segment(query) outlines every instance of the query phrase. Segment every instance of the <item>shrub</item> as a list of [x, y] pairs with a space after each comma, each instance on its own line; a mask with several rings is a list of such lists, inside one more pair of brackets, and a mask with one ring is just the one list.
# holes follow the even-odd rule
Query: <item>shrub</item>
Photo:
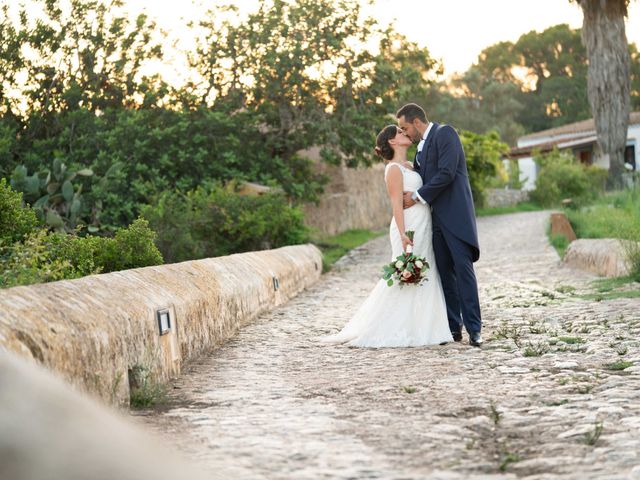
[[61, 280], [67, 278], [76, 278], [75, 269], [67, 259], [56, 257], [48, 245], [49, 235], [45, 230], [41, 229], [27, 236], [23, 242], [18, 242], [9, 248], [9, 254], [0, 258], [0, 287], [8, 287]]
[[493, 183], [495, 175], [503, 170], [501, 159], [509, 150], [508, 145], [500, 141], [500, 138], [497, 132], [493, 131], [483, 135], [467, 131], [462, 131], [460, 137], [464, 148], [469, 175], [469, 179], [475, 206], [478, 208], [483, 206], [485, 202], [485, 188]]
[[178, 192], [167, 192], [160, 196], [155, 206], [148, 206], [143, 209], [143, 216], [148, 219], [153, 230], [158, 233], [157, 244], [166, 261], [173, 262], [199, 258], [220, 256], [241, 252], [275, 248], [286, 245], [303, 243], [308, 240], [308, 232], [303, 222], [302, 212], [296, 207], [290, 206], [284, 196], [276, 193], [257, 196], [243, 196], [234, 191], [234, 184], [224, 187], [212, 185], [194, 190], [185, 194]]
[[3, 177], [0, 181], [0, 249], [3, 245], [7, 246], [24, 239], [26, 235], [34, 231], [38, 224], [35, 212], [24, 205], [22, 193], [14, 191], [7, 183]]
[[118, 230], [114, 239], [101, 239], [98, 244], [99, 248], [95, 250], [97, 264], [102, 267], [104, 272], [109, 272], [155, 265], [163, 264], [163, 257], [154, 243], [157, 234], [150, 229], [148, 221], [138, 217], [128, 228]]
[[580, 205], [595, 199], [603, 190], [603, 181], [606, 176], [607, 171], [593, 167], [585, 167], [576, 163], [574, 157], [570, 154], [555, 150], [551, 153], [543, 156], [536, 157], [536, 162], [540, 169], [536, 182], [536, 187], [530, 196], [531, 200], [543, 206], [550, 206], [559, 205], [563, 199], [570, 198], [574, 205]]
[[155, 233], [149, 229], [148, 223], [141, 218], [125, 229], [119, 230], [114, 238], [91, 236], [82, 237], [72, 234], [48, 232], [42, 228], [28, 235], [22, 242], [17, 242], [7, 249], [8, 254], [0, 259], [0, 287], [8, 287], [83, 277], [87, 275], [161, 264], [163, 258], [154, 243]]

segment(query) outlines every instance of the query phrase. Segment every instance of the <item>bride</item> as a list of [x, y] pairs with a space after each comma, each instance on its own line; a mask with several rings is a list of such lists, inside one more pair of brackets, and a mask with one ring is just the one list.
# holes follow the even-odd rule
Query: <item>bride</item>
[[[378, 156], [386, 161], [385, 180], [393, 214], [389, 231], [393, 260], [404, 252], [408, 245], [413, 245], [413, 251], [416, 255], [425, 257], [430, 267], [427, 275], [428, 281], [420, 285], [408, 285], [400, 286], [398, 282], [389, 287], [385, 280], [381, 279], [353, 317], [339, 333], [322, 338], [326, 343], [344, 343], [359, 347], [401, 347], [431, 345], [453, 341], [448, 324], [445, 300], [434, 256], [432, 244], [432, 224], [430, 208], [420, 203], [403, 210], [403, 191], [416, 191], [422, 184], [422, 179], [407, 160], [407, 151], [412, 142], [396, 125], [388, 125], [377, 136], [375, 149]], [[416, 232], [412, 242], [405, 233], [410, 230]]]

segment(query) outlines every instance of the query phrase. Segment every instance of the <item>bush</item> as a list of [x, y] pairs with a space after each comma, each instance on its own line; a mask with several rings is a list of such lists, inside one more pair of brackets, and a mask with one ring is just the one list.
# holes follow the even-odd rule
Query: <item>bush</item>
[[24, 239], [26, 235], [34, 231], [38, 224], [35, 212], [24, 205], [22, 193], [16, 192], [7, 184], [6, 179], [2, 178], [0, 181], [0, 249], [3, 245], [7, 246]]
[[15, 286], [78, 278], [88, 275], [161, 264], [163, 258], [154, 243], [155, 233], [150, 230], [146, 221], [141, 218], [125, 229], [119, 230], [114, 238], [91, 236], [81, 237], [76, 235], [63, 233], [49, 233], [43, 229], [37, 230], [27, 236], [24, 241], [15, 243], [0, 260], [0, 287], [5, 288]]
[[97, 264], [102, 267], [104, 272], [109, 272], [155, 265], [163, 264], [163, 257], [154, 243], [157, 234], [149, 228], [149, 223], [145, 219], [139, 218], [132, 223], [128, 228], [118, 230], [114, 239], [100, 239], [99, 247], [95, 252]]
[[501, 159], [509, 150], [508, 145], [500, 141], [499, 135], [494, 131], [482, 135], [467, 131], [462, 131], [460, 136], [466, 156], [470, 185], [475, 206], [477, 208], [484, 206], [485, 200], [485, 188], [495, 182], [495, 176], [503, 170]]
[[571, 199], [574, 206], [582, 205], [596, 198], [603, 190], [603, 184], [607, 171], [594, 167], [586, 167], [576, 163], [573, 155], [555, 150], [551, 154], [534, 158], [540, 169], [536, 181], [536, 187], [530, 196], [531, 200], [543, 206], [558, 206], [563, 199]]
[[157, 245], [168, 263], [200, 258], [222, 256], [234, 253], [274, 248], [308, 241], [308, 232], [303, 222], [302, 212], [297, 207], [291, 207], [284, 196], [280, 194], [269, 194], [258, 196], [243, 196], [234, 191], [234, 187], [231, 183], [227, 188], [215, 185], [196, 189], [186, 194], [178, 192], [168, 192], [161, 195], [156, 206], [148, 206], [143, 209], [143, 216], [148, 219], [152, 228], [158, 234]]

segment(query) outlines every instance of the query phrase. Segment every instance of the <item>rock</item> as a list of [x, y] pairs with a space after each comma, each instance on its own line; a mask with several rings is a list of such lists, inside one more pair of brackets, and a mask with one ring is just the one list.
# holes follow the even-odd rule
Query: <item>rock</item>
[[611, 277], [615, 277], [627, 275], [629, 271], [629, 267], [626, 260], [625, 245], [621, 240], [610, 238], [608, 239], [582, 239], [576, 240], [569, 245], [565, 254], [564, 262], [572, 266], [592, 272], [601, 276]]
[[565, 214], [563, 213], [551, 213], [551, 235], [560, 235], [566, 238], [569, 242], [573, 242], [577, 238], [574, 231]]
[[577, 362], [569, 361], [566, 361], [562, 362], [557, 362], [553, 364], [553, 368], [562, 369], [573, 369], [578, 368], [579, 364]]

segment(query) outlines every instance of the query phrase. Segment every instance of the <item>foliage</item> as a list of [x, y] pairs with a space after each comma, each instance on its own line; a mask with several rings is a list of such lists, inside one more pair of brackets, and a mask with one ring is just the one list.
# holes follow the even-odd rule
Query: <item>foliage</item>
[[163, 264], [163, 257], [154, 242], [158, 235], [150, 228], [147, 220], [140, 218], [134, 221], [128, 228], [118, 230], [113, 239], [103, 237], [98, 243], [99, 249], [95, 250], [96, 262], [102, 267], [104, 272], [109, 272], [155, 265]]
[[631, 268], [630, 279], [640, 282], [640, 249], [637, 245], [640, 240], [640, 193], [636, 190], [627, 190], [608, 194], [597, 199], [593, 204], [578, 210], [567, 210], [567, 216], [578, 238], [618, 238], [631, 241], [625, 245], [625, 251]]
[[603, 190], [603, 183], [606, 176], [606, 171], [595, 167], [586, 167], [577, 163], [572, 154], [555, 150], [545, 155], [537, 155], [534, 159], [539, 167], [539, 171], [536, 181], [536, 187], [530, 196], [531, 200], [543, 206], [558, 206], [563, 199], [571, 199], [573, 205], [578, 206], [586, 203], [596, 198]]
[[[69, 0], [63, 9], [59, 3], [48, 0], [33, 0], [29, 8], [41, 10], [38, 15], [28, 14], [24, 5], [14, 8], [18, 20], [13, 20], [6, 7], [0, 25], [0, 32], [7, 34], [8, 41], [2, 43], [2, 57], [9, 70], [1, 73], [0, 82], [4, 87], [5, 96], [0, 99], [13, 115], [20, 116], [19, 110], [25, 110], [38, 134], [49, 136], [56, 131], [43, 132], [55, 126], [51, 114], [85, 108], [93, 112], [102, 111], [108, 108], [132, 106], [145, 99], [150, 87], [159, 80], [143, 76], [142, 67], [145, 60], [160, 58], [162, 54], [158, 41], [152, 37], [156, 26], [143, 14], [132, 20], [123, 12], [123, 0]], [[18, 100], [26, 100], [26, 106], [18, 107]], [[26, 74], [26, 82], [19, 81], [21, 74]]]
[[484, 191], [486, 186], [502, 166], [501, 160], [503, 156], [508, 150], [508, 145], [500, 141], [499, 135], [495, 132], [490, 132], [485, 135], [476, 134], [468, 131], [464, 131], [460, 134], [466, 158], [472, 193], [475, 205], [479, 207], [483, 206], [485, 201]]
[[[303, 154], [317, 147], [322, 161], [353, 166], [373, 162], [371, 150], [374, 135], [401, 104], [412, 100], [425, 106], [430, 118], [487, 137], [494, 129], [503, 140], [512, 143], [522, 133], [589, 117], [585, 81], [586, 55], [580, 43], [580, 31], [561, 25], [522, 36], [517, 42], [501, 42], [483, 51], [476, 65], [449, 84], [436, 82], [444, 71], [428, 50], [366, 16], [358, 0], [261, 1], [245, 19], [216, 8], [191, 27], [199, 39], [197, 46], [185, 54], [192, 80], [183, 87], [169, 87], [159, 77], [144, 75], [149, 62], [162, 59], [162, 32], [144, 15], [129, 19], [122, 0], [69, 0], [64, 7], [50, 0], [33, 0], [40, 14], [28, 15], [24, 6], [3, 4], [0, 21], [0, 177], [15, 173], [34, 186], [34, 174], [41, 186], [38, 199], [21, 189], [51, 226], [72, 231], [76, 225], [88, 225], [106, 235], [132, 223], [146, 206], [158, 201], [166, 191], [193, 191], [208, 182], [250, 181], [281, 188], [292, 204], [317, 201], [327, 180]], [[474, 197], [480, 206], [484, 187], [501, 164], [495, 160], [499, 137], [475, 138], [466, 133], [465, 142]], [[45, 181], [53, 158], [69, 172], [93, 172], [92, 176], [70, 179], [73, 195], [65, 179]], [[186, 246], [177, 249], [204, 256], [206, 248], [181, 232]], [[528, 81], [515, 74], [517, 67], [526, 73]], [[51, 194], [43, 183], [60, 186]], [[640, 73], [632, 70], [633, 86]], [[633, 58], [637, 57], [635, 46], [629, 46]], [[35, 204], [47, 194], [49, 200]]]
[[139, 409], [148, 408], [165, 402], [167, 398], [167, 388], [155, 378], [149, 368], [144, 365], [136, 364], [129, 370], [130, 388], [130, 406], [135, 409]]
[[53, 161], [51, 170], [45, 170], [29, 175], [27, 168], [21, 165], [14, 170], [11, 180], [12, 187], [24, 194], [26, 200], [31, 204], [39, 219], [52, 229], [59, 231], [72, 231], [77, 226], [82, 207], [82, 185], [75, 186], [71, 183], [77, 176], [88, 177], [94, 175], [90, 169], [84, 169], [74, 172], [68, 170], [66, 165], [57, 158]]
[[234, 253], [280, 247], [286, 245], [304, 243], [308, 238], [301, 211], [296, 207], [291, 207], [284, 196], [275, 192], [258, 196], [245, 196], [234, 192], [235, 184], [231, 183], [226, 187], [211, 185], [197, 188], [184, 194], [178, 191], [166, 192], [159, 196], [157, 201], [143, 209], [143, 216], [148, 219], [152, 229], [158, 233], [157, 245], [167, 262], [176, 262], [192, 259], [222, 256]]
[[551, 245], [553, 246], [561, 259], [563, 259], [570, 242], [567, 237], [561, 234], [553, 234], [548, 233]]
[[21, 241], [15, 242], [0, 253], [0, 287], [5, 288], [20, 285], [26, 285], [82, 277], [87, 275], [160, 264], [162, 257], [153, 242], [155, 235], [149, 228], [145, 220], [139, 219], [126, 229], [119, 230], [114, 238], [92, 236], [82, 237], [72, 234], [57, 232], [48, 232], [44, 229], [34, 229]]
[[55, 250], [49, 247], [50, 236], [45, 230], [40, 229], [26, 237], [24, 241], [16, 243], [0, 259], [0, 287], [8, 287], [61, 280], [65, 278], [77, 278], [76, 271], [68, 259], [58, 257]]
[[21, 240], [36, 229], [38, 222], [35, 213], [30, 209], [24, 206], [22, 194], [14, 190], [9, 186], [4, 178], [0, 178], [0, 249], [4, 246], [10, 245]]

